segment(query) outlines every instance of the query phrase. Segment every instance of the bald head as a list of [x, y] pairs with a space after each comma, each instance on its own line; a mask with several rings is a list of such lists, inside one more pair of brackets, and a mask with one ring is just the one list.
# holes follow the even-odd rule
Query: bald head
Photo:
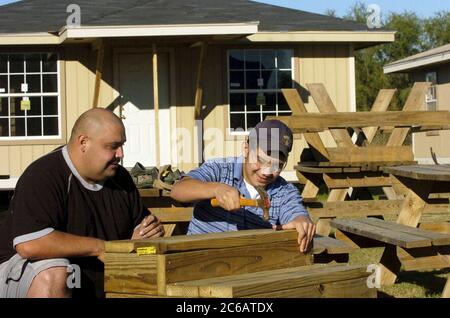
[[119, 127], [123, 128], [123, 124], [119, 117], [109, 110], [102, 108], [93, 108], [83, 113], [76, 121], [73, 127], [69, 143], [73, 143], [81, 134], [94, 138], [100, 134], [98, 133], [104, 132], [114, 127], [120, 126]]

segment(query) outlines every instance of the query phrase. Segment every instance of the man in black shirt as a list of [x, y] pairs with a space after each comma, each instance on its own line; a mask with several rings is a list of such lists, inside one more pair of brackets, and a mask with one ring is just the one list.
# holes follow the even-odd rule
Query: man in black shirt
[[[139, 194], [129, 174], [119, 163], [123, 156], [123, 145], [126, 140], [124, 127], [120, 119], [108, 110], [97, 108], [83, 113], [75, 124], [68, 144], [37, 160], [28, 167], [18, 181], [13, 199], [11, 200], [8, 218], [0, 228], [0, 297], [52, 297], [87, 296], [103, 297], [103, 265], [104, 241], [124, 239], [137, 239], [162, 236], [165, 230], [159, 222], [141, 203]], [[68, 289], [68, 271], [81, 268], [81, 282], [71, 281], [80, 288]]]

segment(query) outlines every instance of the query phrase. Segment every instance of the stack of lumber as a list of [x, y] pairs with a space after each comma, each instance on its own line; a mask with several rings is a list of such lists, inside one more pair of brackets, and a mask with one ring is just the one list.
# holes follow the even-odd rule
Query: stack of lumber
[[354, 248], [347, 244], [328, 237], [315, 237], [312, 253], [299, 253], [296, 231], [275, 231], [270, 230], [252, 230], [200, 235], [167, 237], [144, 240], [131, 240], [107, 242], [105, 260], [105, 291], [108, 297], [253, 297], [376, 297], [376, 290], [368, 288], [366, 282], [370, 273], [366, 272], [366, 267], [341, 264], [313, 264], [315, 255], [338, 255], [347, 254]]

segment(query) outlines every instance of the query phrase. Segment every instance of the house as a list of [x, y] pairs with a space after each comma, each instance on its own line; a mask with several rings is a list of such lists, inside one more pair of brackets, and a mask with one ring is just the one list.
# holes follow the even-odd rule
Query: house
[[[422, 82], [426, 81], [432, 83], [423, 105], [422, 110], [441, 110], [450, 111], [450, 44], [447, 44], [391, 63], [384, 66], [384, 74], [403, 73], [408, 73], [412, 82]], [[415, 155], [415, 159], [422, 163], [433, 163], [430, 150], [431, 147], [436, 155], [440, 163], [450, 163], [450, 149], [448, 146], [448, 141], [450, 137], [450, 131], [446, 130], [441, 131], [423, 132], [413, 134], [413, 151]]]
[[[245, 0], [129, 0], [78, 0], [74, 6], [71, 1], [25, 0], [0, 7], [0, 175], [8, 179], [0, 179], [0, 188], [12, 188], [24, 169], [34, 160], [57, 147], [66, 143], [75, 120], [83, 112], [92, 107], [106, 107], [113, 110], [124, 119], [127, 136], [123, 166], [132, 167], [137, 160], [147, 166], [169, 164], [187, 172], [205, 159], [200, 155], [203, 149], [206, 157], [240, 154], [242, 141], [248, 129], [269, 115], [290, 114], [289, 109], [279, 89], [286, 87], [298, 87], [309, 110], [315, 109], [313, 102], [305, 92], [305, 83], [323, 82], [339, 111], [356, 111], [355, 98], [354, 50], [393, 41], [395, 32], [375, 29], [351, 21]], [[296, 180], [293, 166], [298, 160], [304, 141], [296, 135], [294, 153], [290, 157], [285, 174], [288, 179]]]

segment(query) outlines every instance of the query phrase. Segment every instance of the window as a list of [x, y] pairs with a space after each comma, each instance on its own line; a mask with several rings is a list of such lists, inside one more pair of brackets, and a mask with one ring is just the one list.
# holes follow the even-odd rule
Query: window
[[426, 78], [426, 82], [431, 82], [432, 84], [429, 89], [426, 95], [426, 107], [428, 111], [436, 111], [437, 109], [437, 98], [436, 91], [437, 77], [437, 73], [435, 72], [427, 72], [425, 78]]
[[291, 113], [290, 109], [281, 92], [282, 88], [293, 88], [292, 60], [293, 50], [268, 50], [242, 49], [228, 51], [229, 105], [229, 126], [231, 130], [242, 129], [247, 131], [268, 116], [287, 115]]
[[12, 53], [6, 54], [0, 53], [0, 140], [14, 140], [47, 139], [59, 138], [61, 129], [60, 124], [58, 57], [56, 53]]

